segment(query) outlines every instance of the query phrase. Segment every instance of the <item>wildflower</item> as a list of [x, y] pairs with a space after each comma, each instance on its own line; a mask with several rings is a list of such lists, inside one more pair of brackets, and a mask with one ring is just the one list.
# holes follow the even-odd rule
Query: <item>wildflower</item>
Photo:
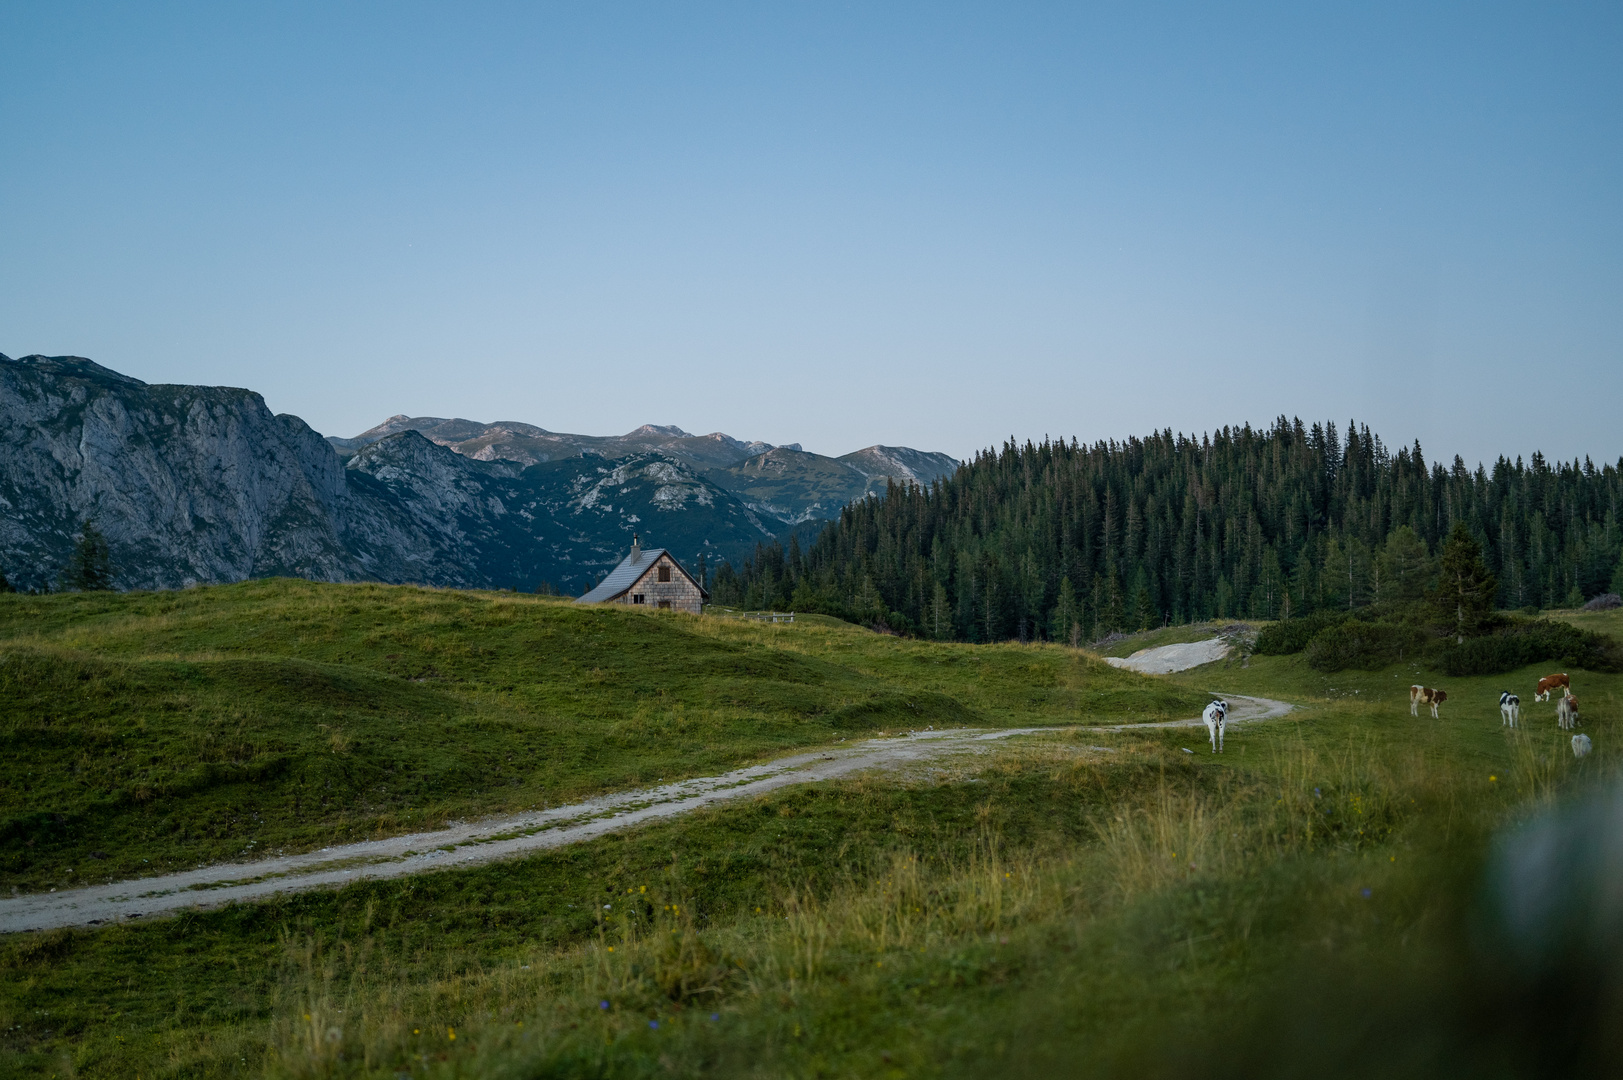
[[418, 1029], [414, 1028], [413, 1033], [414, 1035], [419, 1034], [420, 1034], [420, 1029]]
[[457, 1037], [453, 1027], [447, 1026], [447, 1036], [449, 1041], [455, 1041], [456, 1037]]
[[649, 1027], [652, 1029], [657, 1029], [659, 1026], [659, 1022], [656, 1020], [649, 1020]]
[[1497, 782], [1497, 776], [1491, 774], [1489, 778], [1490, 782]]
[[1368, 899], [1371, 895], [1371, 889], [1367, 887], [1361, 889], [1361, 893], [1362, 897]]
[[639, 892], [645, 894], [646, 892], [646, 885], [641, 886]]
[[712, 1013], [710, 1018], [712, 1022], [719, 1021], [719, 1013]]
[[607, 951], [611, 952], [615, 951], [613, 946], [608, 946]]
[[606, 1000], [600, 1000], [599, 1006], [601, 1010], [608, 1010], [610, 1007], [610, 1003]]

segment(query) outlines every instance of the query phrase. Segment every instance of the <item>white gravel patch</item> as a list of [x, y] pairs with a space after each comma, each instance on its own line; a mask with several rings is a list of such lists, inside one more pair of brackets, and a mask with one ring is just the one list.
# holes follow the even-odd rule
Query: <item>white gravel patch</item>
[[1221, 659], [1229, 652], [1230, 644], [1222, 638], [1213, 638], [1204, 641], [1170, 645], [1140, 650], [1125, 658], [1106, 657], [1105, 661], [1112, 666], [1131, 670], [1145, 674], [1168, 674], [1193, 668]]

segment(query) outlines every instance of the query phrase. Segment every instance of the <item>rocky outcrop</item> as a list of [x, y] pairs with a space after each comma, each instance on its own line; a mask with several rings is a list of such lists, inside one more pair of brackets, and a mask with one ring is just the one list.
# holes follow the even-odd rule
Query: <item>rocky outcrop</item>
[[84, 522], [92, 519], [112, 544], [119, 586], [130, 588], [171, 588], [196, 583], [289, 573], [318, 580], [343, 580], [366, 575], [340, 536], [348, 490], [342, 465], [321, 437], [296, 417], [272, 415], [259, 395], [243, 389], [147, 385], [79, 357], [0, 359], [0, 560], [9, 578], [22, 587], [44, 587], [55, 577]]
[[347, 460], [298, 417], [271, 414], [259, 394], [234, 388], [145, 384], [79, 357], [0, 357], [0, 569], [20, 588], [48, 589], [58, 578], [81, 528], [92, 520], [108, 540], [119, 588], [172, 588], [282, 574], [326, 581], [372, 580], [453, 586], [531, 588], [545, 580], [568, 591], [582, 591], [618, 559], [637, 528], [682, 558], [739, 558], [770, 533], [742, 502], [698, 475], [687, 463], [655, 453], [615, 461], [581, 456], [532, 466], [460, 455], [408, 427], [360, 446]]

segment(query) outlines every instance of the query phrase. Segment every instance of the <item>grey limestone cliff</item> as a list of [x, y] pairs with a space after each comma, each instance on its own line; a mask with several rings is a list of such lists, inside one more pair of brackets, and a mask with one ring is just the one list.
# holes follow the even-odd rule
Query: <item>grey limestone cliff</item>
[[683, 557], [737, 558], [770, 533], [746, 506], [678, 461], [653, 453], [613, 461], [591, 456], [532, 466], [460, 455], [407, 428], [370, 442], [345, 458], [298, 417], [272, 414], [260, 396], [246, 389], [146, 384], [79, 357], [0, 357], [0, 571], [21, 588], [46, 589], [57, 580], [81, 528], [92, 520], [109, 541], [119, 588], [171, 588], [281, 574], [328, 581], [371, 580], [468, 587], [534, 587], [540, 580], [580, 592], [619, 554], [633, 530], [662, 530], [662, 543]]

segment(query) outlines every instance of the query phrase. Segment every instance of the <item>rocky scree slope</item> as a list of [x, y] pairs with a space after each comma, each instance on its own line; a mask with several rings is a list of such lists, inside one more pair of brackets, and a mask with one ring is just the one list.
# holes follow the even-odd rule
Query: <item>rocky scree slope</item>
[[0, 357], [0, 568], [20, 588], [49, 588], [58, 578], [80, 529], [90, 520], [107, 536], [119, 588], [168, 588], [282, 574], [326, 581], [374, 580], [462, 587], [532, 587], [546, 580], [571, 593], [585, 590], [622, 556], [632, 531], [639, 529], [682, 557], [739, 558], [771, 533], [754, 512], [681, 461], [651, 452], [614, 461], [581, 457], [533, 466], [460, 455], [409, 429], [368, 443], [346, 460], [297, 416], [273, 415], [258, 394], [238, 388], [146, 384], [79, 357]]

